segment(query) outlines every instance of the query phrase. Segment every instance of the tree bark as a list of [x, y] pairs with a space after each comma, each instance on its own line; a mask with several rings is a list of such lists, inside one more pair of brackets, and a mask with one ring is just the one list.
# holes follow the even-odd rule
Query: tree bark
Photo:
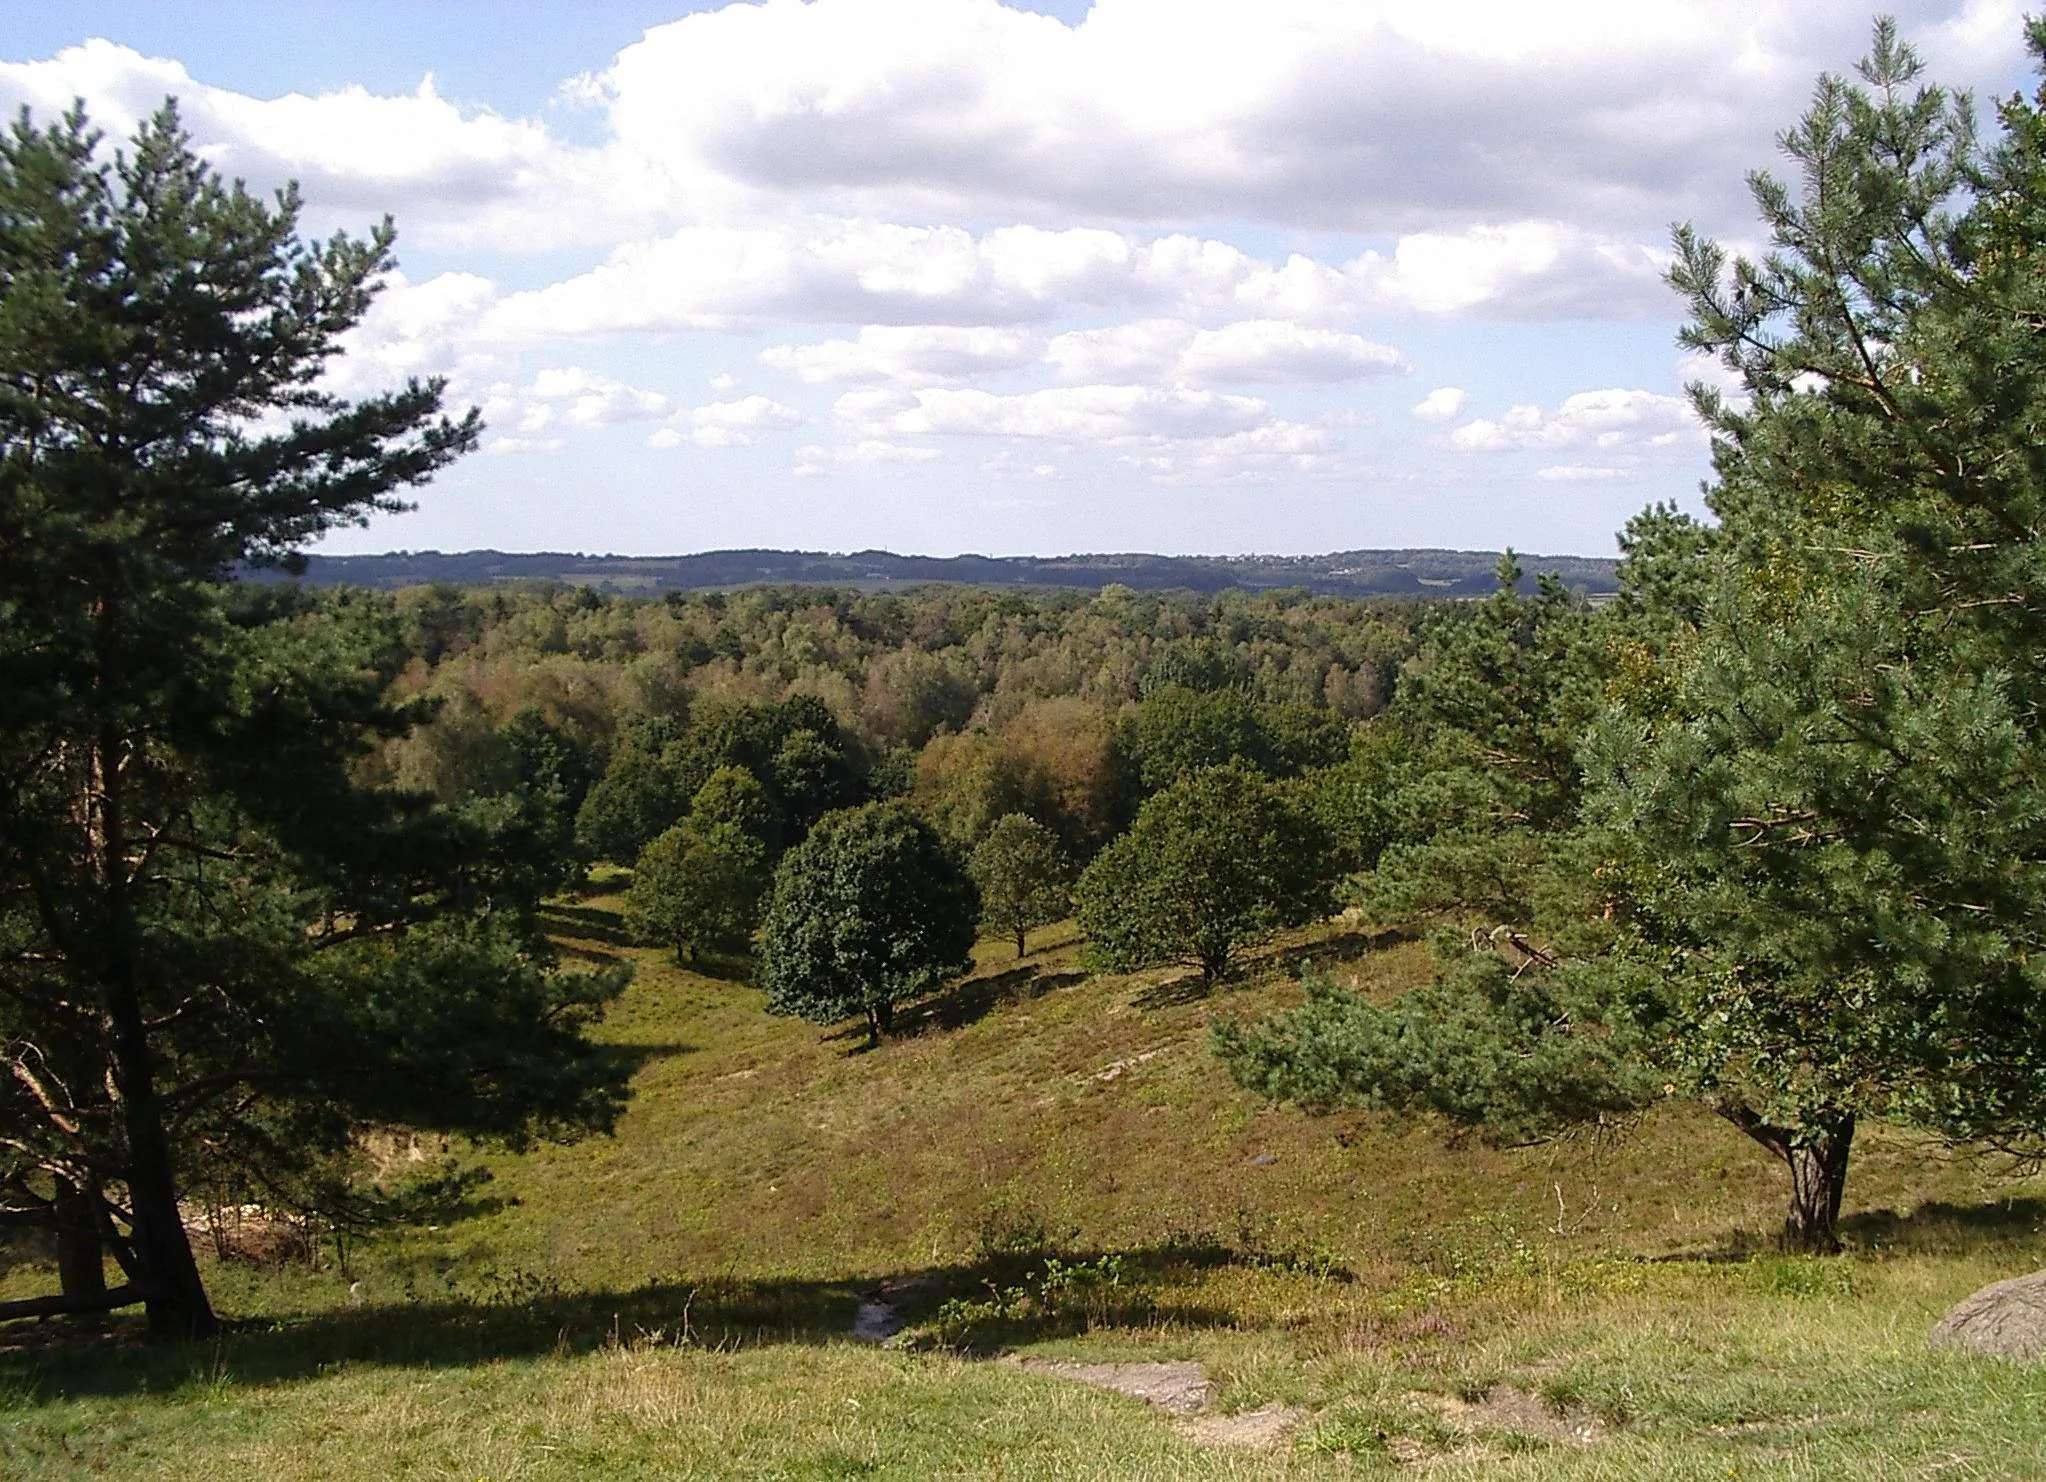
[[1027, 946], [1026, 942], [1027, 928], [1019, 927], [1016, 932], [1017, 957], [1019, 961], [1027, 955]]
[[129, 1284], [116, 1288], [85, 1296], [64, 1295], [0, 1302], [0, 1321], [33, 1317], [101, 1313], [146, 1301], [142, 1292]]
[[1792, 1129], [1771, 1124], [1742, 1103], [1714, 1103], [1712, 1108], [1784, 1163], [1790, 1176], [1790, 1208], [1782, 1239], [1786, 1249], [1815, 1254], [1837, 1254], [1841, 1248], [1837, 1227], [1856, 1124], [1855, 1113], [1843, 1112], [1820, 1118], [1809, 1125]]
[[106, 1289], [97, 1192], [81, 1188], [67, 1179], [59, 1179], [53, 1212], [61, 1292], [68, 1298], [88, 1299], [105, 1294]]
[[103, 734], [98, 747], [100, 885], [107, 903], [107, 957], [102, 992], [112, 1032], [111, 1074], [120, 1101], [127, 1156], [126, 1175], [134, 1268], [144, 1289], [150, 1339], [178, 1342], [211, 1335], [217, 1327], [180, 1213], [173, 1160], [159, 1096], [140, 989], [141, 980], [132, 910], [127, 898], [127, 854], [121, 780], [121, 743]]
[[869, 1034], [869, 1048], [878, 1048], [884, 1035], [892, 1031], [894, 1006], [891, 1000], [869, 1001], [865, 1008]]

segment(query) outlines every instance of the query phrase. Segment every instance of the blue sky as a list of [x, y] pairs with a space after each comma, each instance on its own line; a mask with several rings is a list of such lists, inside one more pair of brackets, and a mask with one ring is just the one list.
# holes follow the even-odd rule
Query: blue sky
[[[1866, 40], [1867, 12], [1826, 0], [1557, 0], [1010, 0], [763, 0], [759, 3], [70, 3], [13, 9], [0, 36], [0, 104], [51, 112], [78, 96], [115, 135], [173, 91], [199, 144], [222, 169], [262, 185], [301, 181], [312, 231], [398, 218], [402, 266], [333, 376], [343, 392], [436, 373], [491, 423], [483, 451], [420, 492], [418, 511], [330, 538], [327, 550], [502, 548], [658, 553], [743, 545], [1053, 554], [1083, 549], [1277, 553], [1416, 544], [1605, 553], [1620, 522], [1652, 499], [1696, 504], [1707, 449], [1683, 402], [1676, 310], [1659, 277], [1673, 220], [1748, 244], [1743, 173], [1766, 164], [1820, 69], [1847, 67]], [[2019, 7], [1996, 0], [1897, 6], [1939, 78], [1996, 95], [2024, 82]]]

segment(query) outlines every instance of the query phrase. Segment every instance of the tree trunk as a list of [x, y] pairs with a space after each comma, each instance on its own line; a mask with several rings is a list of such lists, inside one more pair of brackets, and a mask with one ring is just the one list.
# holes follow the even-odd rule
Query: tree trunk
[[66, 1298], [84, 1301], [103, 1295], [106, 1290], [97, 1192], [81, 1188], [67, 1179], [58, 1179], [53, 1213], [56, 1231], [56, 1251], [61, 1291]]
[[218, 1328], [180, 1214], [173, 1159], [158, 1092], [141, 995], [134, 922], [127, 896], [128, 854], [122, 803], [120, 744], [113, 736], [103, 736], [98, 747], [100, 882], [107, 904], [106, 970], [103, 981], [104, 1005], [112, 1032], [111, 1069], [127, 1141], [127, 1182], [134, 1273], [145, 1294], [149, 1338], [158, 1341], [180, 1341], [209, 1336]]
[[878, 1048], [884, 1035], [892, 1031], [894, 1006], [891, 1000], [869, 1001], [866, 1007], [866, 1014], [869, 1032], [869, 1048]]
[[1027, 928], [1018, 927], [1016, 934], [1017, 959], [1021, 961], [1027, 954], [1027, 946], [1026, 942]]
[[1773, 1125], [1742, 1104], [1714, 1102], [1712, 1108], [1784, 1163], [1790, 1175], [1790, 1209], [1782, 1238], [1787, 1249], [1814, 1254], [1837, 1254], [1841, 1248], [1837, 1227], [1857, 1119], [1852, 1112], [1835, 1113], [1794, 1129]]
[[1786, 1226], [1786, 1244], [1794, 1249], [1825, 1254], [1837, 1253], [1841, 1249], [1837, 1228], [1855, 1125], [1853, 1114], [1847, 1115], [1823, 1130], [1791, 1145], [1783, 1155], [1791, 1175], [1792, 1191], [1791, 1214]]

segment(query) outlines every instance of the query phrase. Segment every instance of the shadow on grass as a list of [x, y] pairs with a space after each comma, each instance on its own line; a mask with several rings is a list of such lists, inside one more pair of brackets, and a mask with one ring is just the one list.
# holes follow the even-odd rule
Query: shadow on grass
[[1324, 962], [1350, 960], [1383, 950], [1413, 939], [1416, 934], [1404, 927], [1374, 932], [1351, 930], [1311, 942], [1279, 949], [1257, 965], [1261, 968], [1274, 969], [1289, 975], [1297, 975]]
[[1223, 983], [1211, 982], [1195, 970], [1154, 985], [1139, 992], [1132, 1000], [1132, 1006], [1142, 1010], [1155, 1010], [1192, 1004], [1209, 998]]
[[969, 979], [897, 1013], [896, 1034], [911, 1035], [931, 1030], [955, 1030], [975, 1023], [1005, 1004], [1030, 1001], [1085, 980], [1085, 974], [1074, 972], [1045, 973], [1041, 965], [1023, 962], [998, 973]]
[[1971, 1205], [1929, 1202], [1904, 1215], [1889, 1209], [1866, 1211], [1841, 1220], [1841, 1237], [1850, 1249], [1918, 1254], [1957, 1255], [2010, 1246], [2039, 1246], [2046, 1231], [2046, 1197], [2017, 1197]]
[[[258, 1387], [307, 1380], [339, 1365], [450, 1368], [627, 1346], [695, 1347], [722, 1351], [780, 1345], [819, 1345], [848, 1338], [862, 1297], [884, 1292], [903, 1320], [919, 1324], [946, 1310], [966, 1313], [946, 1330], [945, 1345], [974, 1352], [1111, 1325], [1227, 1326], [1228, 1312], [1172, 1300], [1166, 1295], [1173, 1275], [1229, 1265], [1269, 1266], [1270, 1256], [1195, 1240], [1119, 1252], [1019, 1251], [990, 1254], [981, 1260], [872, 1278], [672, 1281], [621, 1292], [567, 1292], [530, 1278], [501, 1279], [480, 1297], [359, 1307], [282, 1320], [240, 1320], [212, 1340], [179, 1345], [145, 1345], [136, 1319], [0, 1324], [0, 1386], [25, 1404], [89, 1395], [173, 1394], [185, 1386]], [[1072, 1301], [1074, 1271], [1114, 1272]]]
[[618, 912], [564, 902], [551, 902], [541, 907], [540, 916], [551, 932], [583, 941], [592, 941], [616, 948], [628, 948], [638, 944], [626, 930]]
[[[933, 1032], [956, 1030], [974, 1024], [1005, 1004], [1032, 1001], [1054, 991], [1085, 981], [1088, 975], [1080, 972], [1044, 972], [1042, 964], [1020, 963], [998, 973], [969, 978], [927, 998], [897, 1007], [891, 1029], [882, 1044]], [[847, 1043], [849, 1055], [865, 1054], [882, 1047], [869, 1044], [864, 1019], [842, 1023], [822, 1036], [826, 1043]]]
[[[1844, 1255], [1966, 1256], [1999, 1251], [2020, 1252], [2046, 1265], [2046, 1197], [2016, 1197], [1967, 1205], [1930, 1201], [1905, 1214], [1889, 1209], [1868, 1210], [1841, 1218], [1838, 1228]], [[1639, 1258], [1647, 1263], [1741, 1264], [1768, 1257], [1805, 1254], [1792, 1246], [1784, 1229], [1734, 1229], [1719, 1235], [1710, 1245]]]

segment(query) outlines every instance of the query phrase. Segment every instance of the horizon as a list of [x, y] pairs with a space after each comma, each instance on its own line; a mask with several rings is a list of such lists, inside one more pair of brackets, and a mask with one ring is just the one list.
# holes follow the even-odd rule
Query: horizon
[[[335, 392], [358, 395], [415, 374], [448, 376], [450, 406], [484, 409], [483, 446], [418, 494], [419, 511], [328, 534], [316, 552], [604, 545], [628, 555], [723, 549], [1202, 553], [1511, 547], [1610, 557], [1624, 520], [1657, 500], [1701, 514], [1709, 451], [1684, 385], [1726, 379], [1676, 346], [1682, 305], [1662, 280], [1675, 221], [1749, 249], [1757, 231], [1744, 175], [1783, 164], [1774, 135], [1797, 117], [1820, 70], [1847, 70], [1866, 45], [1870, 13], [1845, 2], [1687, 3], [1281, 0], [602, 0], [502, 8], [468, 0], [421, 8], [386, 0], [201, 0], [171, 9], [134, 0], [79, 0], [14, 16], [0, 50], [0, 104], [49, 117], [78, 97], [116, 143], [169, 93], [209, 162], [263, 190], [299, 180], [309, 235], [397, 218], [400, 265], [328, 378]], [[1939, 79], [2005, 95], [2028, 75], [2018, 9], [2002, 0], [1920, 0], [1892, 7]]]

